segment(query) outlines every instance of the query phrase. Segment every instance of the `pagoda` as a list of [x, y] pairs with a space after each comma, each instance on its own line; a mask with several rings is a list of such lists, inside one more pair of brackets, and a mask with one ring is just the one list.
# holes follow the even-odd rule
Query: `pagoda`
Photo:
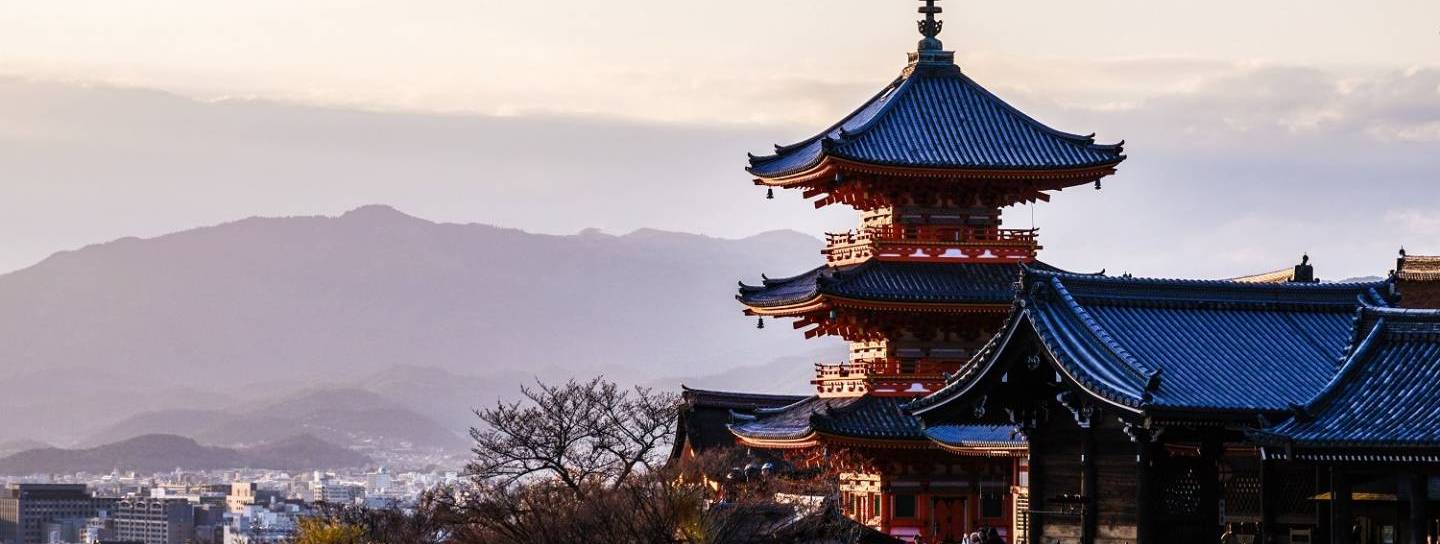
[[775, 188], [796, 188], [817, 207], [840, 204], [856, 209], [860, 217], [857, 230], [828, 234], [823, 266], [801, 274], [741, 287], [737, 297], [751, 317], [791, 318], [806, 337], [837, 336], [851, 343], [848, 362], [815, 365], [814, 395], [790, 404], [734, 414], [729, 428], [741, 445], [781, 453], [801, 467], [827, 469], [838, 478], [842, 502], [849, 517], [895, 536], [929, 542], [953, 540], [980, 528], [994, 528], [1008, 541], [1014, 541], [1023, 523], [1015, 513], [1024, 508], [1026, 443], [1004, 425], [946, 425], [927, 428], [902, 408], [911, 401], [940, 389], [1006, 321], [1022, 269], [1055, 270], [1036, 260], [1040, 248], [1036, 229], [1004, 229], [1001, 210], [1015, 205], [1049, 200], [1051, 193], [1070, 187], [1101, 183], [1125, 158], [1120, 144], [1098, 145], [1092, 137], [1056, 131], [1016, 109], [968, 78], [937, 38], [943, 26], [935, 0], [922, 0], [919, 45], [898, 77], [852, 113], [818, 135], [751, 159], [747, 170], [772, 198]]

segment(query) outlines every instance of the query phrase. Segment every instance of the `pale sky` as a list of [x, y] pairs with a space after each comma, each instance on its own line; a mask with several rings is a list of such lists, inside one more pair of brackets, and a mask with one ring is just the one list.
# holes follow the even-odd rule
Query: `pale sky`
[[[616, 232], [652, 227], [736, 237], [783, 227], [811, 232], [848, 227], [854, 217], [845, 209], [818, 213], [794, 196], [762, 201], [741, 169], [745, 152], [806, 136], [843, 115], [895, 76], [916, 40], [914, 0], [733, 0], [729, 2], [432, 0], [407, 2], [292, 0], [0, 1], [0, 272], [26, 266], [55, 251], [126, 236], [148, 236], [255, 215], [330, 214], [377, 201], [435, 220], [493, 223], [544, 232], [572, 232], [592, 225]], [[1440, 152], [1440, 1], [1396, 0], [1362, 3], [1333, 0], [1002, 2], [946, 1], [944, 41], [972, 77], [1057, 129], [1128, 140], [1131, 159], [1101, 192], [1067, 192], [1034, 211], [1051, 259], [1157, 275], [1228, 275], [1282, 266], [1309, 250], [1337, 276], [1379, 272], [1401, 242], [1419, 249], [1440, 235], [1440, 197], [1434, 191]], [[1014, 210], [1010, 221], [1030, 222], [1030, 210]]]
[[[159, 88], [201, 97], [254, 96], [378, 108], [509, 114], [532, 112], [575, 113], [666, 121], [824, 121], [835, 112], [787, 108], [809, 85], [874, 85], [890, 74], [916, 39], [914, 0], [738, 0], [714, 2], [551, 0], [543, 2], [484, 0], [244, 0], [59, 0], [42, 2], [7, 0], [0, 4], [0, 73]], [[1066, 73], [1057, 80], [1034, 70], [1047, 65], [1015, 62], [1012, 57], [1055, 60], [1194, 59], [1314, 65], [1408, 66], [1440, 62], [1440, 2], [1429, 0], [1262, 0], [1175, 1], [1129, 0], [984, 2], [947, 0], [943, 41], [1009, 85], [1143, 87], [1151, 81], [1096, 81], [1084, 74]]]

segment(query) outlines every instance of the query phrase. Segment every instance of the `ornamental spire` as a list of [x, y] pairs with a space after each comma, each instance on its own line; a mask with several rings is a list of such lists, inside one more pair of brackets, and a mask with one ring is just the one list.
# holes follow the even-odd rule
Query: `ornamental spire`
[[936, 5], [937, 0], [919, 0], [926, 5], [919, 8], [918, 12], [925, 15], [925, 20], [917, 21], [919, 31], [925, 38], [919, 42], [918, 50], [923, 51], [942, 51], [942, 42], [936, 38], [943, 28], [943, 21], [937, 19], [935, 16], [943, 12], [943, 8]]

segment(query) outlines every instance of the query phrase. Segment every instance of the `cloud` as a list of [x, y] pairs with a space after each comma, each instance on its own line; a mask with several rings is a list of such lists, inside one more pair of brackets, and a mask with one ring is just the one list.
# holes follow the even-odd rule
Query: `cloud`
[[[840, 208], [817, 212], [791, 193], [766, 202], [740, 168], [746, 153], [810, 135], [863, 101], [894, 74], [880, 73], [860, 81], [791, 76], [767, 78], [760, 84], [720, 76], [688, 82], [633, 80], [628, 88], [658, 87], [660, 95], [636, 95], [653, 112], [685, 111], [666, 123], [601, 115], [539, 114], [521, 108], [509, 116], [362, 111], [245, 98], [202, 102], [155, 90], [0, 80], [0, 165], [8, 173], [0, 185], [0, 269], [24, 266], [52, 251], [125, 235], [149, 235], [256, 214], [337, 213], [355, 205], [384, 201], [436, 220], [488, 222], [548, 232], [572, 232], [592, 226], [619, 233], [646, 226], [734, 237], [783, 227], [812, 233], [850, 227], [854, 213]], [[1067, 189], [1034, 210], [1046, 247], [1044, 258], [1066, 268], [1126, 270], [1139, 274], [1226, 277], [1286, 266], [1306, 250], [1316, 256], [1325, 278], [1382, 273], [1397, 246], [1423, 238], [1425, 223], [1394, 219], [1417, 210], [1440, 209], [1440, 192], [1433, 190], [1440, 157], [1434, 150], [1440, 118], [1440, 68], [1352, 69], [1177, 59], [1124, 59], [1087, 63], [978, 56], [962, 59], [966, 72], [1031, 115], [1063, 131], [1098, 132], [1100, 141], [1126, 140], [1130, 158], [1100, 191]], [[1009, 224], [1029, 224], [1029, 209], [1009, 212]]]

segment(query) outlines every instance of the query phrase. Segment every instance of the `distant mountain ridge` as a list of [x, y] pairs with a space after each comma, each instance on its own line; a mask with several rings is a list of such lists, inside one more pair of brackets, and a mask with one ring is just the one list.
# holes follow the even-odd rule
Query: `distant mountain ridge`
[[215, 470], [233, 468], [253, 468], [297, 471], [320, 468], [346, 468], [367, 466], [373, 461], [365, 455], [331, 444], [309, 435], [301, 435], [250, 448], [236, 449], [206, 446], [186, 437], [164, 434], [152, 434], [86, 449], [43, 448], [23, 451], [0, 459], [0, 474], [19, 475], [84, 472], [105, 473], [114, 470], [154, 473], [177, 469], [192, 470]]
[[[127, 433], [106, 430], [123, 423], [129, 431], [182, 433], [225, 444], [240, 443], [235, 436], [266, 427], [232, 417], [260, 411], [257, 402], [316, 389], [363, 389], [380, 397], [372, 406], [409, 410], [432, 422], [390, 425], [397, 430], [443, 427], [447, 435], [462, 436], [477, 408], [531, 380], [598, 374], [640, 384], [655, 377], [709, 374], [810, 350], [789, 331], [755, 329], [733, 300], [735, 281], [804, 271], [819, 263], [819, 239], [783, 230], [736, 240], [644, 229], [618, 236], [590, 230], [574, 235], [544, 235], [485, 225], [434, 223], [382, 206], [366, 206], [337, 217], [254, 218], [147, 239], [127, 238], [56, 254], [33, 267], [0, 276], [0, 405], [12, 423], [0, 429], [0, 440], [31, 439], [62, 445], [123, 439]], [[320, 402], [283, 416], [312, 426], [282, 424], [276, 432], [307, 432], [341, 443], [375, 430], [356, 422], [385, 419], [357, 404], [326, 408]], [[318, 430], [335, 422], [334, 432]]]
[[172, 433], [192, 437], [204, 443], [237, 446], [265, 443], [296, 435], [309, 435], [338, 444], [364, 444], [387, 443], [397, 447], [445, 449], [451, 451], [461, 450], [468, 444], [458, 432], [445, 428], [435, 421], [371, 391], [343, 388], [326, 388], [310, 390], [266, 404], [245, 409], [219, 410], [174, 409], [141, 413], [121, 421], [82, 441], [82, 445], [96, 445], [114, 442], [138, 435]]

